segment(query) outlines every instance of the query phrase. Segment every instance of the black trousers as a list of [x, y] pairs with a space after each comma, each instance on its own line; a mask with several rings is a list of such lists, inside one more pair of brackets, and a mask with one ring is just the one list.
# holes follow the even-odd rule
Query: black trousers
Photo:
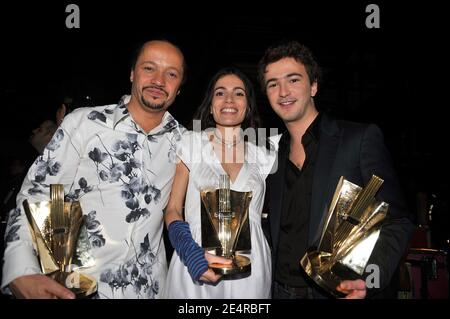
[[280, 283], [276, 281], [274, 281], [272, 289], [272, 298], [275, 299], [313, 299], [313, 296], [312, 289], [308, 287], [293, 287], [286, 284]]

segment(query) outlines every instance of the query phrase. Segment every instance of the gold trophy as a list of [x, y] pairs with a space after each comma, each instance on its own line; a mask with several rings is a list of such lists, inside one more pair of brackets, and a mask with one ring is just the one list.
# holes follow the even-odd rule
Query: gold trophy
[[52, 184], [50, 187], [50, 201], [43, 201], [35, 203], [29, 203], [26, 199], [23, 204], [30, 228], [32, 237], [37, 250], [42, 272], [74, 292], [78, 298], [88, 297], [97, 291], [97, 283], [95, 279], [85, 274], [80, 273], [77, 268], [81, 268], [74, 264], [75, 259], [81, 260], [80, 255], [87, 256], [86, 252], [81, 253], [78, 248], [80, 232], [83, 221], [83, 215], [79, 201], [67, 202], [64, 201], [64, 189], [62, 184]]
[[384, 181], [373, 174], [367, 185], [363, 188], [348, 181], [341, 177], [337, 186], [325, 221], [325, 225], [317, 249], [310, 249], [299, 262], [308, 275], [321, 287], [336, 297], [344, 297], [344, 294], [336, 290], [341, 281], [358, 279], [362, 278], [366, 265], [379, 236], [381, 227], [381, 221], [385, 218], [389, 205], [384, 202], [377, 201], [374, 197]]
[[215, 263], [210, 265], [214, 272], [218, 274], [225, 275], [246, 274], [251, 272], [251, 263], [249, 258], [240, 254], [251, 252], [251, 243], [249, 219], [249, 205], [252, 198], [252, 192], [241, 192], [230, 190], [230, 183], [229, 176], [225, 174], [220, 176], [218, 189], [205, 189], [200, 192], [201, 198], [201, 203], [202, 247], [208, 251], [219, 256], [232, 259], [232, 264], [223, 264]]

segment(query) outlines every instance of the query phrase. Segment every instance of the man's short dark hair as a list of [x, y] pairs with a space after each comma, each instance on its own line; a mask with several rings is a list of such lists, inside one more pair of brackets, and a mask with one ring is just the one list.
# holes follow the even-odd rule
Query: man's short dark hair
[[267, 66], [284, 58], [294, 58], [298, 62], [303, 64], [309, 77], [310, 83], [319, 82], [321, 75], [321, 70], [313, 54], [309, 48], [302, 44], [296, 41], [285, 41], [269, 47], [265, 52], [258, 65], [258, 79], [264, 93], [266, 90], [266, 85], [264, 77]]

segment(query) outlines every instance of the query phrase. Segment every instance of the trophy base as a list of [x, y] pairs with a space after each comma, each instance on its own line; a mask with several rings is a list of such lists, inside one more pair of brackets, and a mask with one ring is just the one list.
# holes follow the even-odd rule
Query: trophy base
[[48, 275], [53, 279], [64, 286], [70, 290], [76, 295], [76, 299], [80, 299], [89, 298], [93, 296], [97, 291], [97, 284], [96, 280], [92, 277], [88, 275], [77, 272], [70, 272], [70, 273], [58, 271]]
[[323, 289], [336, 298], [342, 298], [347, 295], [335, 289], [344, 280], [352, 280], [360, 278], [355, 272], [338, 262], [333, 264], [327, 262], [329, 259], [329, 255], [317, 251], [308, 252], [301, 260], [300, 263], [307, 274]]
[[208, 266], [217, 274], [224, 275], [229, 275], [242, 274], [251, 272], [251, 262], [249, 258], [241, 255], [235, 255], [233, 258], [233, 262], [230, 264], [213, 263]]

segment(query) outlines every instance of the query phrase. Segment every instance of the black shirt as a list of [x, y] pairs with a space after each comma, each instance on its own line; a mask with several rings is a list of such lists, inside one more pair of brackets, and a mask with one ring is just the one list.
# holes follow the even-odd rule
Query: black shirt
[[[300, 260], [306, 252], [308, 243], [309, 223], [312, 187], [314, 168], [317, 156], [319, 133], [320, 114], [318, 115], [308, 128], [302, 138], [302, 144], [304, 148], [306, 156], [303, 167], [299, 168], [289, 160], [289, 156], [286, 157], [284, 194], [280, 227], [280, 232], [275, 279], [276, 281], [296, 287], [303, 287], [307, 286], [304, 277], [306, 275], [300, 265]], [[290, 151], [290, 137], [285, 140], [287, 144], [287, 155]]]

